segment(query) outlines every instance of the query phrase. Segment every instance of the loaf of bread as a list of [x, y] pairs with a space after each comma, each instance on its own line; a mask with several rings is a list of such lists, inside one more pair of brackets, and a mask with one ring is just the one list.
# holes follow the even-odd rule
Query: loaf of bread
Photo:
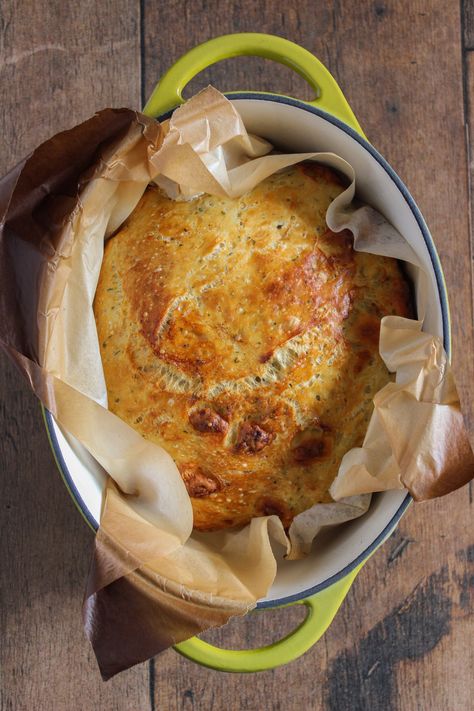
[[325, 224], [325, 213], [331, 201], [344, 189], [345, 181], [329, 168], [311, 162], [274, 174], [238, 200], [204, 195], [188, 202], [173, 201], [156, 187], [149, 187], [131, 216], [107, 243], [94, 306], [110, 409], [142, 434], [168, 451], [176, 462], [192, 501], [195, 528], [206, 532], [248, 523], [255, 516], [277, 514], [287, 528], [295, 516], [318, 502], [332, 501], [328, 492], [344, 453], [362, 442], [373, 407], [371, 398], [391, 378], [378, 353], [380, 320], [385, 314], [411, 315], [409, 288], [396, 260], [354, 251], [350, 233], [332, 233]]

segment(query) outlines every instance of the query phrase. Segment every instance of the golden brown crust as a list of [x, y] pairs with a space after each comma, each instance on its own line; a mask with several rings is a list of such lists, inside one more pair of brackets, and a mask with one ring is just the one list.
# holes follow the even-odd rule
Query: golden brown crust
[[328, 490], [345, 451], [361, 444], [372, 409], [372, 397], [390, 378], [378, 354], [380, 318], [387, 314], [411, 315], [408, 287], [395, 260], [353, 251], [350, 233], [333, 234], [324, 224], [327, 205], [344, 189], [340, 179], [328, 168], [314, 164], [302, 164], [268, 178], [244, 197], [234, 200], [204, 196], [189, 202], [172, 202], [156, 188], [149, 188], [125, 225], [107, 244], [94, 306], [111, 410], [152, 440], [163, 446], [175, 459], [192, 500], [196, 529], [213, 530], [246, 523], [254, 516], [277, 513], [287, 527], [295, 515], [318, 502], [331, 501]]

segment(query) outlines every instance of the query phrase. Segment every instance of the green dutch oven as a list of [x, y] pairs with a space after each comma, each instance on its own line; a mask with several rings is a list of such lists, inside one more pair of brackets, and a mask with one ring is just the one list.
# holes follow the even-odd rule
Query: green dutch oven
[[[405, 237], [417, 254], [429, 278], [428, 306], [424, 326], [425, 330], [442, 337], [446, 351], [451, 353], [449, 309], [445, 282], [436, 249], [424, 219], [409, 192], [395, 172], [368, 141], [336, 81], [320, 61], [305, 49], [281, 37], [252, 33], [218, 37], [194, 48], [178, 60], [159, 81], [144, 109], [144, 114], [161, 119], [167, 118], [173, 109], [183, 103], [182, 92], [191, 79], [208, 66], [227, 58], [249, 55], [270, 59], [291, 68], [303, 77], [314, 90], [315, 100], [307, 102], [273, 93], [246, 91], [227, 93], [241, 115], [248, 130], [291, 152], [328, 151], [336, 153], [352, 164], [356, 171], [358, 196], [380, 211]], [[304, 561], [279, 561], [275, 582], [266, 598], [258, 602], [256, 610], [302, 603], [307, 609], [306, 619], [294, 631], [274, 644], [251, 650], [220, 649], [196, 637], [175, 646], [180, 654], [202, 665], [218, 670], [232, 672], [253, 672], [271, 669], [295, 660], [314, 645], [327, 630], [361, 567], [393, 531], [412, 500], [405, 490], [374, 494], [368, 514], [334, 529], [331, 536], [325, 536]], [[64, 481], [83, 516], [93, 529], [98, 529], [105, 478], [99, 466], [78, 442], [60, 428], [49, 412], [45, 411], [45, 420], [52, 448]], [[416, 291], [418, 281], [414, 272], [413, 279]]]

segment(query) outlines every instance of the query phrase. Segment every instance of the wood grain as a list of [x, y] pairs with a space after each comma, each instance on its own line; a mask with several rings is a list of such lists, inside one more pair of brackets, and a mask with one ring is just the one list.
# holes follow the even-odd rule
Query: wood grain
[[[170, 650], [103, 685], [81, 628], [80, 607], [92, 539], [64, 489], [51, 456], [37, 404], [4, 357], [0, 360], [2, 476], [0, 502], [1, 590], [0, 710], [46, 709], [80, 711], [94, 707], [103, 710], [206, 711], [272, 709], [310, 709], [326, 711], [467, 710], [472, 705], [474, 540], [471, 531], [473, 504], [468, 487], [438, 501], [411, 507], [396, 533], [365, 566], [324, 639], [297, 662], [277, 670], [249, 676], [218, 673], [197, 666]], [[393, 1], [302, 0], [293, 4], [279, 0], [194, 0], [140, 3], [123, 0], [69, 4], [3, 0], [0, 17], [1, 175], [44, 138], [78, 122], [105, 105], [138, 106], [151, 91], [160, 74], [187, 49], [213, 36], [234, 31], [260, 31], [283, 35], [312, 50], [334, 72], [368, 136], [398, 171], [421, 206], [440, 252], [451, 298], [456, 371], [470, 427], [474, 434], [474, 380], [471, 252], [469, 231], [468, 166], [465, 137], [466, 107], [474, 136], [474, 55], [466, 53], [464, 78], [461, 41], [472, 47], [471, 2], [465, 1], [463, 23], [458, 3]], [[211, 81], [220, 89], [252, 88], [311, 98], [309, 88], [293, 72], [261, 60], [246, 57], [218, 64], [191, 83], [189, 93]], [[224, 647], [253, 647], [280, 637], [301, 621], [302, 609], [296, 607], [249, 615], [205, 636]]]
[[[7, 711], [50, 709], [56, 711], [79, 711], [96, 708], [106, 711], [149, 708], [149, 677], [147, 665], [132, 669], [105, 686], [100, 679], [94, 657], [85, 638], [81, 622], [81, 605], [93, 538], [75, 508], [59, 476], [49, 448], [38, 402], [3, 355], [0, 360], [1, 421], [0, 540], [1, 553], [0, 591], [0, 627], [1, 709]], [[137, 32], [139, 17], [138, 3], [117, 2], [69, 4], [58, 2], [3, 2], [1, 6], [0, 31], [1, 81], [0, 126], [1, 143], [0, 176], [45, 138], [82, 120], [104, 105], [138, 105], [140, 60]]]

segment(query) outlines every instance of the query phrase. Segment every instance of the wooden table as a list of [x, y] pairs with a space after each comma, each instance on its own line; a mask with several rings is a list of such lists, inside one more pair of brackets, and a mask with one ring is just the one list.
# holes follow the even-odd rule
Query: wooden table
[[[473, 614], [474, 546], [472, 531], [473, 496], [469, 486], [441, 500], [412, 507], [391, 539], [364, 568], [325, 638], [301, 659], [284, 668], [251, 676], [222, 674], [195, 666], [171, 650], [102, 684], [92, 653], [82, 631], [80, 609], [93, 537], [74, 508], [55, 467], [36, 400], [5, 358], [1, 357], [1, 445], [1, 711], [160, 710], [218, 711], [278, 709], [466, 711], [474, 706]], [[56, 0], [2, 0], [0, 20], [1, 141], [0, 174], [10, 168], [43, 139], [82, 120], [104, 106], [140, 107], [162, 72], [188, 48], [215, 35], [237, 31], [260, 31], [284, 35], [313, 51], [336, 76], [368, 136], [404, 179], [427, 219], [440, 253], [449, 289], [454, 332], [454, 364], [470, 431], [474, 436], [474, 355], [472, 270], [469, 215], [469, 128], [474, 118], [474, 3], [439, 0], [336, 1], [224, 0], [113, 1], [69, 3]], [[250, 58], [226, 61], [193, 81], [188, 94], [211, 81], [220, 89], [260, 88], [310, 99], [308, 87], [288, 69]], [[258, 645], [280, 637], [300, 621], [300, 608], [254, 614], [208, 636], [223, 645]]]

